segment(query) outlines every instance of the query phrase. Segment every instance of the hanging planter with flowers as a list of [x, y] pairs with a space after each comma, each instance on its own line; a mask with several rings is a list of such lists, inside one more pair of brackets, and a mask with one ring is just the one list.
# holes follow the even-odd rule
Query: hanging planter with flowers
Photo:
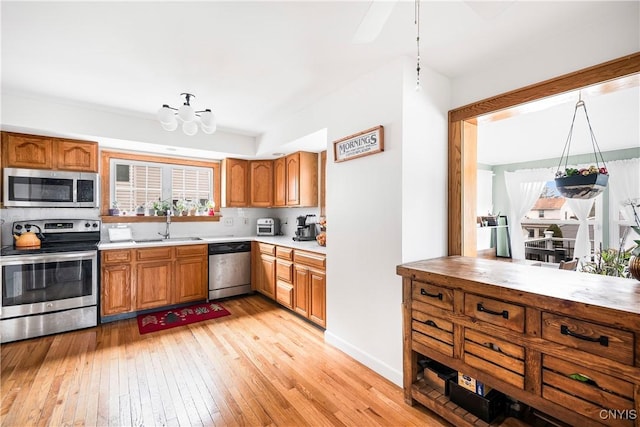
[[[571, 125], [569, 132], [555, 177], [555, 181], [556, 187], [559, 193], [566, 198], [581, 199], [589, 199], [595, 197], [603, 191], [607, 186], [609, 175], [590, 123], [585, 103], [580, 98], [575, 107]], [[570, 147], [573, 130], [577, 111], [581, 107], [583, 108], [590, 134], [596, 165], [592, 165], [588, 168], [578, 169], [567, 167]], [[564, 162], [564, 171], [560, 170]]]

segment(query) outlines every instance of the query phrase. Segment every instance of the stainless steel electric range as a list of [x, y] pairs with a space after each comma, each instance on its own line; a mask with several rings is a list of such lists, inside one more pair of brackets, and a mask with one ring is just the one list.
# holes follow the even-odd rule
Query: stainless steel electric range
[[12, 228], [13, 235], [19, 235], [28, 231], [36, 232], [41, 241], [41, 247], [36, 249], [21, 249], [14, 246], [3, 247], [0, 252], [1, 283], [0, 342], [4, 343], [24, 339], [72, 330], [96, 326], [98, 319], [98, 252], [97, 248], [100, 238], [100, 220], [62, 219], [64, 220], [35, 220], [14, 222]]

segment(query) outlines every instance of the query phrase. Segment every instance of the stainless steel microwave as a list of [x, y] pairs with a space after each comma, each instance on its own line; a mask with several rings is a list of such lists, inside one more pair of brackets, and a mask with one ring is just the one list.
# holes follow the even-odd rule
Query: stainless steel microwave
[[44, 170], [13, 168], [5, 168], [3, 176], [3, 202], [5, 207], [52, 207], [93, 208], [99, 206], [99, 178], [97, 173]]

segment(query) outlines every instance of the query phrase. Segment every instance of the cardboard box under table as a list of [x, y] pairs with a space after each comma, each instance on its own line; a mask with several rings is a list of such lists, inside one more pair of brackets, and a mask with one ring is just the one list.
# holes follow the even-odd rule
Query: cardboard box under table
[[449, 394], [449, 380], [455, 380], [458, 372], [432, 359], [424, 359], [420, 364], [425, 369], [423, 370], [424, 382], [447, 397]]

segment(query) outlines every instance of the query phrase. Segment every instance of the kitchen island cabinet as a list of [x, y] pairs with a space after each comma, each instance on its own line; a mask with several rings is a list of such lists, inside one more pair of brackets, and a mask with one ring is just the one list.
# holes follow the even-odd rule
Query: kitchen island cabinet
[[195, 301], [206, 300], [208, 288], [208, 246], [203, 244], [180, 246], [163, 246], [134, 249], [101, 250], [101, 315], [103, 321], [115, 320], [135, 316], [138, 311]]
[[[640, 283], [632, 280], [483, 259], [454, 256], [399, 265], [396, 272], [403, 277], [403, 381], [405, 400], [408, 404], [420, 403], [460, 426], [487, 425], [420, 380], [418, 360], [427, 357], [474, 378], [538, 410], [571, 425], [599, 426], [603, 425], [640, 426]], [[590, 378], [590, 382], [576, 381], [574, 373]]]

